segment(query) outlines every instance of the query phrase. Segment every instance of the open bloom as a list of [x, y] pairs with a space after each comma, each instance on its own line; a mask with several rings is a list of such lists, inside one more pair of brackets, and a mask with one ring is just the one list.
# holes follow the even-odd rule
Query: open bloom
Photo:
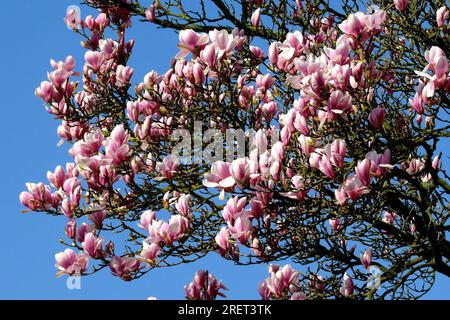
[[88, 233], [84, 238], [84, 240], [82, 244], [82, 246], [85, 252], [91, 257], [95, 259], [102, 257], [102, 253], [103, 251], [102, 247], [103, 239], [97, 238], [96, 238], [93, 233]]
[[140, 254], [137, 258], [144, 261], [145, 262], [150, 263], [154, 263], [160, 252], [160, 247], [159, 245], [155, 243], [151, 243], [151, 244], [146, 241], [144, 241], [142, 250]]
[[354, 176], [352, 176], [345, 181], [343, 185], [343, 189], [349, 198], [355, 201], [362, 195], [368, 193], [369, 191], [361, 182], [358, 177]]
[[121, 163], [129, 158], [131, 152], [130, 147], [128, 143], [130, 136], [124, 128], [123, 125], [117, 125], [112, 131], [107, 144], [105, 148], [107, 158], [111, 159], [111, 163], [114, 165], [120, 165]]
[[218, 188], [222, 188], [224, 189], [233, 187], [235, 184], [235, 180], [232, 176], [230, 168], [231, 164], [227, 162], [217, 161], [212, 165], [211, 169], [211, 173], [206, 173], [203, 182], [204, 187]]
[[196, 54], [205, 47], [208, 42], [209, 42], [209, 38], [207, 34], [203, 33], [197, 33], [191, 29], [189, 29], [180, 31], [179, 36], [179, 42], [178, 46], [181, 50], [176, 57], [181, 59], [190, 53]]
[[348, 18], [339, 25], [339, 27], [345, 34], [350, 35], [356, 38], [360, 37], [361, 41], [365, 41], [369, 38], [370, 34], [376, 34], [384, 30], [382, 26], [386, 19], [386, 11], [380, 10], [372, 14], [368, 15], [361, 12], [357, 12], [356, 14], [350, 14]]
[[50, 186], [46, 185], [42, 183], [34, 184], [36, 183], [28, 183], [26, 184], [28, 191], [21, 192], [19, 198], [22, 204], [32, 210], [47, 210], [52, 207], [57, 208], [61, 201], [61, 197], [56, 193], [51, 193]]
[[111, 270], [113, 275], [117, 276], [126, 281], [132, 280], [134, 275], [140, 268], [140, 263], [136, 258], [115, 256], [111, 260], [109, 266]]
[[[295, 270], [288, 264], [281, 268], [277, 265], [269, 265], [269, 276], [259, 287], [259, 291], [263, 299], [275, 298], [274, 299], [286, 298], [285, 294], [289, 294], [291, 286], [296, 284], [298, 280], [299, 272]], [[294, 299], [298, 296], [296, 295]]]
[[193, 281], [184, 287], [186, 299], [191, 300], [216, 300], [217, 296], [226, 297], [224, 293], [220, 290], [227, 290], [227, 288], [215, 277], [206, 270], [201, 270], [196, 273]]
[[167, 179], [172, 179], [174, 175], [175, 175], [180, 165], [180, 161], [179, 160], [176, 156], [170, 155], [164, 158], [162, 162], [158, 162], [156, 165], [156, 171], [157, 171], [162, 174], [163, 177]]
[[56, 268], [60, 271], [56, 274], [59, 275], [66, 274], [71, 275], [76, 274], [80, 274], [87, 270], [88, 263], [89, 259], [86, 254], [77, 254], [71, 249], [65, 249], [64, 252], [60, 252], [55, 254]]

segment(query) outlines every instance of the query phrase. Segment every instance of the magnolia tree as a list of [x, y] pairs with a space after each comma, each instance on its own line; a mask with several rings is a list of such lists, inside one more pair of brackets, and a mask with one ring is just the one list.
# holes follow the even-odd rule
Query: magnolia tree
[[[260, 282], [259, 293], [263, 299], [304, 299], [349, 298], [354, 299], [419, 298], [432, 288], [437, 273], [450, 277], [449, 205], [450, 179], [445, 170], [446, 150], [450, 124], [449, 22], [450, 6], [445, 0], [427, 1], [414, 0], [334, 1], [244, 0], [156, 1], [148, 7], [134, 0], [88, 0], [85, 5], [98, 9], [98, 15], [81, 18], [75, 6], [67, 11], [65, 23], [81, 37], [86, 59], [78, 66], [70, 55], [63, 61], [51, 61], [52, 70], [36, 90], [36, 95], [45, 102], [46, 110], [61, 123], [56, 131], [62, 142], [71, 143], [72, 162], [47, 173], [48, 183], [28, 183], [19, 201], [30, 210], [68, 218], [64, 238], [59, 241], [69, 247], [55, 255], [58, 274], [86, 275], [105, 270], [126, 281], [138, 279], [153, 269], [193, 262], [213, 252], [237, 265], [270, 264], [268, 278]], [[133, 79], [133, 66], [127, 65], [135, 43], [127, 35], [133, 23], [153, 24], [179, 32], [179, 54], [167, 58], [172, 67], [162, 75], [150, 70], [143, 79]], [[225, 286], [207, 271], [199, 271], [185, 289], [187, 299], [213, 299], [224, 294]], [[299, 266], [299, 270], [276, 264], [286, 260]]]

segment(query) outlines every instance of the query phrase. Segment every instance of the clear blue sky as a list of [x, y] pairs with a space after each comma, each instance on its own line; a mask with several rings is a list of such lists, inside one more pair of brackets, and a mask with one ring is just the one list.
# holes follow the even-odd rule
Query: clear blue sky
[[[257, 284], [267, 276], [266, 266], [238, 267], [224, 261], [214, 254], [196, 263], [170, 269], [155, 270], [140, 280], [125, 282], [111, 275], [108, 270], [83, 278], [81, 290], [66, 290], [65, 277], [55, 278], [54, 253], [65, 249], [57, 240], [62, 234], [66, 219], [36, 214], [21, 214], [22, 207], [17, 199], [27, 181], [46, 181], [46, 170], [53, 170], [56, 166], [71, 160], [64, 148], [56, 148], [58, 140], [56, 133], [58, 122], [45, 112], [43, 105], [34, 95], [34, 90], [45, 77], [49, 67], [49, 58], [60, 60], [71, 54], [82, 64], [84, 51], [79, 45], [80, 38], [64, 26], [63, 19], [67, 6], [78, 3], [73, 0], [41, 0], [6, 1], [2, 6], [3, 26], [0, 31], [3, 42], [0, 58], [1, 68], [3, 75], [0, 79], [0, 91], [2, 99], [3, 120], [0, 129], [3, 145], [0, 161], [1, 177], [0, 191], [2, 222], [0, 233], [1, 258], [0, 269], [0, 299], [145, 299], [149, 296], [155, 296], [161, 299], [183, 298], [183, 285], [187, 284], [199, 268], [207, 268], [230, 288], [229, 297], [237, 299], [258, 299]], [[145, 73], [152, 69], [163, 72], [168, 68], [169, 58], [177, 52], [177, 36], [174, 32], [158, 30], [149, 24], [138, 23], [132, 29], [136, 44], [133, 57], [130, 63], [135, 69], [134, 79], [142, 79]], [[450, 278], [438, 277], [436, 286], [426, 298], [450, 299]], [[82, 7], [82, 16], [90, 14], [86, 7]]]

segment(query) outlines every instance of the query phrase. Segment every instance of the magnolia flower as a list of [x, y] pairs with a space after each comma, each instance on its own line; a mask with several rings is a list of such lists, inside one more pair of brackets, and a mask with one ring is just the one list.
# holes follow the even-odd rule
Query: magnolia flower
[[95, 259], [102, 257], [103, 250], [102, 247], [103, 239], [97, 238], [96, 238], [93, 233], [88, 233], [84, 238], [84, 240], [82, 244], [82, 246], [85, 252], [91, 257]]
[[200, 270], [196, 273], [193, 281], [184, 287], [186, 299], [191, 300], [216, 300], [217, 296], [226, 297], [224, 293], [220, 291], [228, 289], [215, 277], [207, 271]]
[[260, 23], [261, 13], [261, 8], [257, 8], [252, 14], [251, 18], [251, 22], [252, 26], [257, 27], [258, 27], [259, 23]]
[[385, 113], [384, 108], [380, 107], [376, 107], [378, 108], [373, 109], [370, 114], [369, 117], [369, 121], [372, 126], [377, 129], [380, 129], [382, 126], [384, 119]]
[[179, 42], [178, 47], [182, 50], [176, 55], [176, 59], [183, 58], [189, 54], [189, 53], [196, 54], [205, 47], [208, 42], [209, 42], [209, 38], [207, 34], [203, 33], [199, 34], [190, 29], [180, 31], [179, 36]]
[[407, 7], [409, 0], [394, 0], [394, 2], [395, 6], [398, 11], [403, 12], [407, 9]]
[[154, 243], [149, 244], [147, 241], [144, 241], [142, 250], [140, 254], [137, 258], [143, 261], [151, 264], [155, 262], [160, 252], [160, 248], [158, 244]]
[[361, 258], [361, 262], [365, 268], [366, 269], [368, 269], [371, 264], [372, 258], [372, 248], [368, 248], [364, 253]]
[[340, 288], [340, 292], [343, 296], [347, 297], [353, 294], [354, 290], [354, 286], [352, 278], [346, 273], [345, 272], [342, 282], [342, 287]]
[[136, 258], [115, 256], [111, 260], [109, 266], [112, 272], [112, 274], [126, 281], [132, 280], [134, 275], [140, 268], [140, 263]]
[[[217, 161], [212, 165], [211, 169], [211, 173], [206, 173], [203, 182], [204, 187], [217, 188], [221, 188], [224, 190], [230, 188], [234, 186], [236, 182], [232, 175], [230, 170], [231, 164], [227, 162]], [[224, 196], [223, 192], [221, 194], [221, 200]]]
[[156, 171], [162, 174], [163, 178], [168, 179], [172, 179], [175, 174], [176, 174], [178, 169], [180, 165], [180, 162], [177, 156], [169, 155], [164, 158], [162, 162], [158, 162], [156, 165]]
[[89, 259], [87, 255], [83, 254], [77, 254], [71, 249], [65, 249], [64, 252], [60, 252], [55, 255], [55, 260], [56, 262], [55, 267], [60, 271], [57, 273], [57, 277], [63, 274], [73, 275], [74, 274], [80, 274], [87, 270], [88, 263]]

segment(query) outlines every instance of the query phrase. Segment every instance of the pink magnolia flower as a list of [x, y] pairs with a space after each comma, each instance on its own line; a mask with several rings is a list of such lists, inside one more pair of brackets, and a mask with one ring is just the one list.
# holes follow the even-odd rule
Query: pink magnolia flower
[[257, 8], [252, 14], [251, 18], [251, 22], [252, 26], [257, 27], [259, 26], [261, 15], [261, 8]]
[[333, 232], [337, 232], [342, 228], [342, 224], [340, 220], [341, 219], [335, 218], [337, 219], [329, 219], [329, 224]]
[[[425, 51], [425, 57], [429, 65], [425, 67], [435, 72], [435, 78], [438, 80], [447, 75], [449, 68], [449, 63], [447, 58], [443, 50], [436, 46], [433, 46], [430, 50]], [[431, 97], [435, 94], [433, 92], [427, 95], [427, 97]], [[427, 85], [431, 84], [435, 85], [434, 81], [429, 81]], [[422, 90], [426, 91], [427, 86]], [[429, 79], [434, 80], [434, 78]]]
[[302, 176], [296, 175], [291, 178], [291, 183], [295, 190], [296, 191], [284, 192], [280, 192], [280, 195], [293, 199], [299, 200], [303, 200], [306, 196], [307, 192], [307, 190], [305, 190], [304, 179]]
[[376, 151], [372, 151], [366, 154], [366, 159], [370, 161], [371, 163], [371, 174], [376, 177], [380, 177], [384, 175], [386, 173], [386, 169], [388, 169], [392, 168], [392, 165], [390, 165], [391, 155], [390, 149], [386, 149], [383, 154], [377, 154]]
[[171, 216], [169, 223], [165, 223], [161, 225], [159, 232], [164, 242], [170, 245], [175, 241], [183, 237], [186, 231], [189, 227], [189, 220], [185, 217], [179, 214]]
[[306, 156], [310, 156], [310, 155], [315, 149], [315, 142], [313, 138], [306, 136], [301, 134], [298, 138], [298, 142], [299, 142], [302, 153]]
[[408, 167], [406, 170], [406, 171], [409, 175], [413, 175], [420, 172], [425, 168], [425, 164], [422, 159], [412, 159], [409, 163]]
[[121, 175], [116, 175], [116, 171], [114, 166], [110, 164], [105, 164], [100, 166], [99, 174], [99, 178], [98, 181], [101, 186], [107, 187], [111, 186], [121, 178]]
[[309, 162], [311, 166], [319, 170], [326, 176], [331, 179], [334, 179], [335, 175], [335, 172], [330, 158], [327, 154], [323, 152], [325, 150], [317, 149], [316, 149], [315, 153], [313, 153], [310, 157]]
[[179, 213], [183, 216], [189, 218], [190, 214], [189, 201], [190, 203], [190, 195], [188, 194], [183, 194], [181, 195], [180, 195], [176, 204], [175, 205], [176, 208]]
[[254, 58], [259, 59], [264, 59], [266, 56], [264, 52], [260, 47], [256, 46], [249, 46], [250, 51], [252, 54]]
[[52, 83], [47, 81], [43, 81], [40, 85], [35, 91], [35, 95], [42, 99], [45, 103], [50, 103], [54, 101], [60, 101], [63, 97], [54, 87]]
[[96, 29], [100, 30], [100, 31], [104, 30], [107, 26], [109, 26], [110, 21], [109, 20], [108, 16], [104, 13], [100, 13], [95, 20], [95, 25]]
[[27, 188], [29, 192], [21, 192], [19, 198], [21, 203], [25, 206], [32, 210], [48, 210], [53, 207], [53, 208], [57, 208], [62, 198], [56, 193], [51, 193], [50, 186], [46, 185], [42, 183], [34, 184], [36, 183], [26, 183]]
[[339, 25], [340, 30], [347, 34], [357, 37], [360, 33], [364, 27], [360, 20], [360, 16], [362, 19], [365, 15], [361, 13], [357, 15], [353, 14], [350, 14], [348, 18]]
[[335, 193], [336, 203], [339, 205], [344, 205], [348, 197], [343, 186], [341, 185], [337, 190], [336, 188]]
[[67, 141], [78, 140], [82, 138], [86, 131], [86, 127], [84, 124], [78, 123], [69, 123], [65, 121], [62, 121], [62, 124], [58, 127], [57, 132], [59, 136], [63, 139]]
[[358, 177], [354, 176], [350, 178], [349, 178], [345, 181], [343, 185], [343, 189], [349, 198], [355, 201], [362, 195], [368, 193], [369, 191], [361, 182]]
[[137, 225], [141, 228], [146, 229], [144, 230], [149, 230], [149, 226], [151, 226], [152, 222], [156, 220], [156, 212], [151, 210], [146, 210], [141, 214], [140, 223]]
[[250, 200], [250, 213], [252, 216], [252, 217], [257, 219], [261, 217], [265, 208], [264, 203], [256, 197], [255, 197]]
[[443, 6], [437, 10], [436, 14], [436, 18], [437, 26], [440, 28], [444, 27], [445, 24], [449, 17], [450, 13], [450, 11], [444, 6]]
[[191, 300], [216, 300], [217, 296], [226, 297], [224, 293], [220, 291], [228, 289], [215, 277], [207, 271], [200, 270], [196, 273], [193, 281], [184, 287], [186, 299]]
[[154, 5], [150, 5], [145, 11], [145, 15], [148, 21], [152, 22], [155, 21], [156, 15], [155, 16], [156, 11], [156, 7]]
[[99, 72], [100, 68], [105, 60], [104, 54], [102, 52], [94, 51], [87, 51], [84, 56], [84, 58], [85, 56], [86, 66], [90, 68], [95, 72]]
[[130, 257], [126, 257], [114, 256], [111, 260], [109, 266], [112, 274], [126, 281], [132, 280], [136, 272], [140, 271], [140, 263], [137, 259]]
[[394, 3], [397, 10], [401, 12], [404, 12], [407, 8], [409, 1], [410, 0], [394, 0]]
[[223, 29], [224, 30], [213, 30], [209, 32], [209, 37], [211, 42], [215, 44], [220, 51], [220, 56], [224, 55], [223, 54], [231, 52], [237, 45], [239, 41], [239, 36], [234, 34], [229, 34], [227, 30]]
[[345, 273], [342, 281], [343, 283], [341, 289], [340, 287], [340, 292], [343, 296], [347, 297], [353, 294], [354, 290], [354, 284], [352, 278], [346, 273]]
[[307, 297], [306, 293], [302, 292], [294, 292], [291, 296], [289, 300], [306, 300], [307, 298]]
[[[298, 281], [299, 272], [294, 270], [289, 264], [281, 268], [277, 265], [269, 265], [269, 272], [270, 276], [265, 280], [267, 289], [270, 293], [270, 298], [283, 298], [284, 293], [289, 291], [290, 286]], [[264, 294], [264, 286], [260, 286]]]
[[279, 141], [272, 146], [271, 153], [271, 159], [280, 163], [281, 164], [285, 155], [285, 146]]
[[251, 218], [253, 218], [247, 213], [242, 213], [235, 218], [233, 222], [229, 221], [228, 223], [228, 227], [232, 236], [243, 244], [246, 244], [250, 236], [252, 227], [252, 222]]
[[436, 170], [440, 169], [439, 168], [440, 160], [440, 155], [438, 155], [434, 157], [432, 163], [432, 168]]
[[359, 180], [364, 186], [368, 186], [370, 185], [371, 175], [371, 166], [372, 162], [366, 158], [363, 161], [359, 161], [355, 170], [357, 176]]
[[266, 121], [269, 121], [274, 117], [278, 110], [278, 103], [274, 102], [276, 101], [272, 101], [270, 102], [259, 105], [261, 106], [259, 107], [263, 114]]
[[267, 150], [268, 142], [267, 138], [267, 134], [265, 130], [261, 129], [259, 129], [255, 134], [253, 137], [253, 143], [254, 145], [260, 152], [261, 153]]
[[334, 118], [333, 114], [341, 114], [347, 112], [352, 109], [352, 98], [349, 94], [345, 94], [340, 91], [334, 91], [330, 96], [327, 106], [327, 111], [330, 115], [331, 119], [335, 119]]
[[102, 134], [100, 130], [93, 132], [85, 133], [83, 139], [76, 142], [73, 147], [73, 152], [74, 156], [79, 157], [90, 157], [96, 155], [101, 147], [104, 139]]
[[372, 258], [372, 248], [368, 248], [364, 253], [361, 258], [361, 262], [365, 268], [366, 269], [368, 269], [371, 264]]
[[119, 87], [128, 86], [129, 84], [134, 71], [131, 67], [128, 66], [118, 65], [116, 69], [116, 82], [115, 84]]
[[213, 67], [216, 65], [218, 56], [219, 54], [219, 50], [216, 43], [212, 43], [208, 45], [200, 52], [200, 57], [209, 67]]
[[80, 11], [73, 7], [67, 10], [66, 15], [64, 19], [64, 21], [69, 29], [77, 29], [80, 25], [81, 21], [80, 16]]
[[87, 270], [89, 259], [87, 255], [83, 254], [77, 254], [71, 249], [65, 249], [64, 252], [60, 252], [55, 255], [55, 260], [56, 262], [55, 267], [60, 271], [56, 274], [59, 276], [63, 274], [73, 275], [74, 274], [80, 274]]
[[128, 159], [131, 153], [130, 147], [128, 143], [130, 136], [124, 128], [123, 125], [117, 125], [112, 131], [109, 138], [108, 137], [108, 142], [105, 148], [107, 158], [111, 159], [111, 163], [114, 165], [120, 165], [124, 161]]
[[264, 300], [270, 300], [271, 295], [271, 291], [269, 289], [267, 285], [267, 281], [264, 281], [260, 283], [258, 287], [258, 291], [263, 301]]
[[204, 187], [217, 188], [221, 188], [225, 189], [233, 187], [235, 184], [235, 179], [232, 177], [230, 168], [231, 164], [227, 162], [217, 161], [212, 165], [211, 169], [211, 173], [206, 173], [203, 182]]
[[224, 255], [229, 251], [231, 247], [230, 240], [230, 232], [228, 228], [224, 227], [223, 226], [217, 235], [216, 235], [215, 239], [216, 245], [217, 243], [219, 253], [223, 256]]
[[371, 34], [375, 34], [383, 31], [382, 25], [386, 19], [386, 13], [382, 10], [380, 10], [370, 15], [367, 15], [361, 12], [357, 12], [356, 14], [350, 14], [348, 18], [339, 25], [339, 27], [345, 34], [350, 35], [356, 38], [360, 37], [361, 41], [363, 42], [369, 38]]
[[66, 229], [65, 230], [67, 235], [70, 239], [74, 239], [76, 235], [76, 231], [77, 229], [76, 224], [76, 220], [70, 219], [67, 223]]
[[102, 257], [103, 253], [102, 245], [103, 243], [103, 239], [97, 238], [95, 237], [93, 233], [88, 233], [84, 238], [84, 240], [82, 244], [82, 246], [85, 252], [91, 257], [95, 259]]
[[95, 231], [95, 227], [94, 225], [90, 225], [84, 222], [78, 227], [77, 232], [77, 241], [81, 243], [85, 240], [84, 239], [88, 233], [91, 233]]
[[172, 179], [173, 177], [177, 172], [180, 165], [180, 162], [177, 156], [169, 155], [164, 158], [162, 162], [158, 162], [156, 165], [156, 171], [162, 174], [162, 176], [166, 179]]
[[394, 224], [395, 220], [397, 216], [395, 213], [393, 213], [386, 211], [384, 214], [382, 221], [388, 224]]
[[342, 167], [344, 163], [346, 152], [346, 148], [347, 146], [345, 141], [341, 139], [337, 139], [333, 141], [331, 145], [329, 145], [330, 150], [328, 151], [330, 154], [330, 159], [333, 164], [338, 167]]
[[247, 198], [245, 197], [240, 198], [236, 197], [231, 197], [227, 202], [227, 203], [222, 212], [223, 218], [224, 216], [225, 221], [230, 222], [234, 221], [238, 216], [242, 214], [247, 203]]
[[156, 263], [155, 262], [160, 252], [160, 248], [158, 244], [154, 243], [149, 244], [147, 241], [144, 241], [142, 250], [140, 254], [137, 258], [141, 260], [150, 264]]
[[81, 199], [81, 194], [82, 190], [81, 181], [76, 177], [72, 177], [74, 178], [67, 178], [63, 185], [63, 189], [67, 196], [69, 196], [70, 200], [73, 205], [78, 207]]
[[179, 42], [178, 46], [181, 50], [176, 57], [177, 59], [182, 58], [191, 53], [195, 55], [204, 48], [209, 41], [208, 35], [204, 33], [197, 33], [191, 29], [189, 29], [180, 31], [179, 36]]
[[253, 161], [252, 161], [247, 158], [240, 158], [233, 161], [230, 166], [230, 171], [231, 175], [238, 185], [243, 186], [245, 186], [248, 182], [250, 178], [251, 172], [255, 165]]
[[54, 172], [48, 171], [47, 174], [47, 178], [52, 185], [57, 188], [61, 188], [63, 185], [67, 177], [65, 172], [63, 168], [59, 165], [58, 165], [55, 170]]
[[271, 88], [275, 81], [275, 80], [270, 73], [264, 75], [260, 74], [257, 76], [255, 81], [256, 83], [256, 87], [264, 93]]
[[89, 220], [91, 220], [95, 226], [95, 227], [100, 228], [102, 227], [104, 221], [108, 214], [109, 213], [105, 210], [98, 210], [100, 211], [96, 211], [88, 215]]
[[377, 129], [379, 129], [382, 127], [384, 119], [385, 113], [384, 108], [380, 107], [376, 107], [378, 108], [373, 109], [370, 114], [369, 117], [369, 121], [372, 126]]

